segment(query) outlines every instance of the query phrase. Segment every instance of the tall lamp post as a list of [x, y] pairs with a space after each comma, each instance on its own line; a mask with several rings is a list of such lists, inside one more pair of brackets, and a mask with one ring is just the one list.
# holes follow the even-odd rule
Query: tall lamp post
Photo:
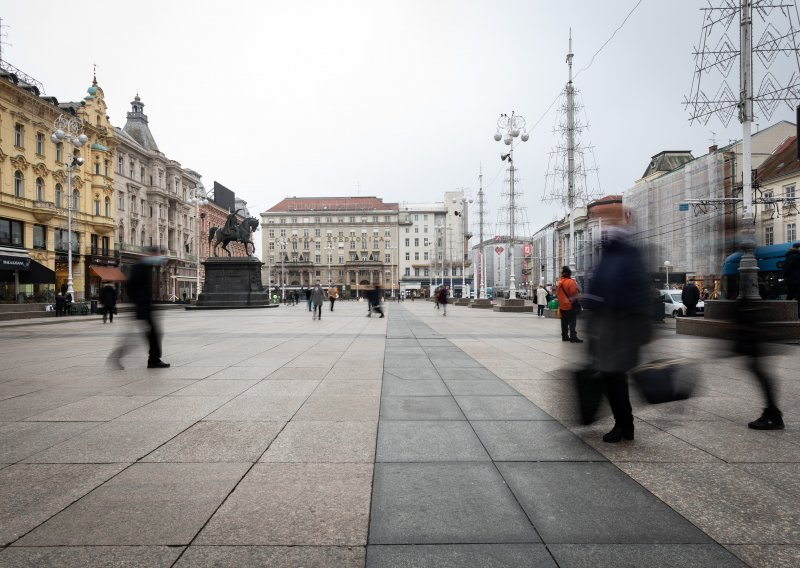
[[671, 266], [670, 260], [669, 262], [668, 260], [663, 262], [666, 274], [666, 289], [669, 289], [669, 270]]
[[328, 282], [329, 293], [332, 286], [332, 270], [331, 266], [332, 262], [333, 248], [331, 243], [328, 243], [327, 247], [328, 257], [328, 266], [329, 284]]
[[54, 131], [51, 136], [51, 140], [56, 144], [66, 141], [68, 151], [66, 163], [67, 175], [67, 219], [68, 241], [68, 269], [67, 292], [75, 302], [73, 283], [72, 253], [73, 249], [72, 215], [73, 199], [71, 184], [73, 167], [80, 167], [84, 162], [77, 152], [79, 148], [88, 142], [88, 137], [82, 133], [82, 124], [78, 118], [71, 118], [61, 114], [54, 122]]
[[515, 202], [515, 170], [513, 162], [513, 144], [514, 138], [519, 137], [524, 142], [530, 138], [525, 128], [526, 124], [524, 117], [517, 115], [512, 111], [512, 115], [501, 114], [497, 121], [497, 129], [493, 139], [498, 142], [502, 139], [509, 148], [508, 154], [501, 154], [501, 161], [509, 160], [509, 182], [510, 186], [509, 199], [509, 220], [510, 262], [511, 266], [509, 288], [509, 299], [516, 299], [515, 270], [514, 258], [515, 236], [516, 207]]
[[[195, 217], [197, 245], [196, 250], [197, 257], [196, 276], [196, 283], [195, 300], [199, 299], [200, 287], [200, 273], [201, 251], [201, 242], [200, 238], [201, 232], [201, 218], [200, 207], [208, 204], [208, 201], [205, 190], [202, 184], [198, 184], [195, 188], [191, 201], [195, 207]], [[204, 213], [201, 215], [204, 217]]]
[[282, 301], [285, 305], [285, 280], [284, 263], [285, 251], [287, 246], [287, 242], [285, 238], [281, 238], [279, 242], [280, 247], [281, 251], [281, 293]]
[[453, 203], [461, 203], [461, 211], [455, 211], [455, 215], [461, 217], [462, 231], [462, 245], [461, 249], [462, 271], [462, 298], [465, 291], [465, 259], [467, 247], [467, 243], [470, 236], [466, 230], [466, 216], [465, 212], [468, 212], [468, 204], [472, 203], [473, 200], [465, 198], [458, 199], [452, 198]]

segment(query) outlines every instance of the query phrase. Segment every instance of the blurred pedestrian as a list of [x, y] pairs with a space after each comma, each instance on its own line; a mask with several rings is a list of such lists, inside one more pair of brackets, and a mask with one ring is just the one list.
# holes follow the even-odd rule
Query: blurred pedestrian
[[100, 303], [102, 304], [103, 316], [103, 323], [106, 323], [107, 317], [112, 324], [113, 322], [113, 317], [116, 311], [117, 297], [117, 291], [115, 287], [108, 283], [106, 283], [101, 290], [100, 295]]
[[545, 317], [544, 314], [544, 310], [547, 304], [547, 298], [548, 294], [543, 284], [540, 284], [535, 294], [538, 311], [537, 315], [541, 318]]
[[338, 298], [338, 288], [336, 287], [329, 287], [328, 293], [328, 297], [330, 302], [330, 311], [332, 312], [334, 309], [334, 304], [335, 302]]
[[736, 301], [734, 352], [748, 357], [748, 367], [755, 376], [760, 386], [767, 405], [762, 414], [758, 419], [747, 424], [751, 429], [764, 430], [784, 429], [782, 414], [777, 405], [777, 398], [774, 382], [765, 369], [763, 358], [765, 354], [765, 344], [769, 337], [769, 330], [759, 318], [765, 313], [763, 307], [759, 306], [758, 301], [739, 297]]
[[[128, 293], [135, 306], [136, 319], [140, 321], [144, 327], [144, 333], [149, 345], [148, 368], [166, 368], [171, 366], [161, 360], [162, 352], [161, 342], [162, 333], [153, 309], [153, 276], [154, 268], [162, 264], [164, 260], [159, 247], [150, 246], [147, 250], [148, 255], [144, 257], [133, 267], [128, 284]], [[123, 369], [122, 358], [133, 348], [130, 344], [123, 342], [113, 350], [109, 357], [109, 362], [119, 369]]]
[[611, 443], [634, 439], [634, 424], [628, 389], [627, 372], [637, 365], [640, 347], [650, 339], [651, 331], [650, 326], [652, 299], [645, 266], [639, 251], [625, 240], [627, 234], [622, 228], [614, 227], [609, 229], [600, 262], [597, 266], [586, 297], [590, 315], [587, 330], [589, 340], [590, 368], [600, 374], [604, 383], [615, 422], [613, 429], [602, 437], [604, 442]]
[[556, 288], [556, 296], [558, 300], [561, 320], [561, 331], [562, 341], [568, 341], [572, 343], [582, 343], [583, 341], [577, 337], [576, 327], [578, 307], [578, 301], [580, 292], [576, 282], [571, 277], [571, 269], [567, 266], [562, 266], [561, 277], [558, 282]]
[[370, 288], [368, 292], [368, 298], [371, 309], [380, 314], [380, 318], [383, 318], [384, 316], [381, 303], [382, 303], [382, 288], [378, 285], [374, 285], [376, 286]]
[[449, 301], [449, 291], [446, 286], [442, 286], [439, 290], [437, 297], [437, 303], [441, 305], [443, 310], [443, 316], [447, 316], [447, 305]]
[[692, 317], [697, 315], [697, 305], [700, 299], [700, 292], [692, 279], [683, 288], [681, 295], [681, 301], [686, 307], [686, 315]]
[[322, 306], [324, 302], [324, 294], [323, 290], [320, 285], [319, 280], [311, 291], [311, 295], [312, 313], [312, 320], [315, 319], [321, 320]]
[[796, 300], [798, 304], [798, 314], [800, 317], [800, 242], [794, 242], [785, 255], [783, 274], [787, 287], [787, 300]]
[[313, 311], [312, 306], [312, 299], [311, 297], [312, 293], [312, 289], [309, 287], [305, 289], [305, 295], [308, 308], [308, 311], [311, 312]]

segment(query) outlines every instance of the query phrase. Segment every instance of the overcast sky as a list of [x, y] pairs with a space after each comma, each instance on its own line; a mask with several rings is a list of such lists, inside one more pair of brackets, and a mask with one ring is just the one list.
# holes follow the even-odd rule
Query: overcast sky
[[[500, 194], [506, 177], [499, 156], [506, 146], [493, 140], [499, 114], [517, 112], [533, 127], [530, 140], [515, 148], [515, 161], [532, 233], [564, 212], [558, 204], [542, 203], [549, 152], [556, 144], [557, 105], [546, 111], [567, 82], [566, 52], [572, 28], [575, 73], [579, 72], [637, 4], [636, 0], [508, 1], [447, 0], [271, 1], [140, 0], [136, 2], [103, 2], [70, 10], [66, 3], [47, 0], [5, 1], [0, 13], [4, 26], [3, 58], [44, 84], [45, 92], [63, 101], [80, 99], [91, 82], [94, 63], [114, 126], [123, 126], [135, 93], [141, 96], [153, 135], [165, 155], [200, 173], [207, 188], [217, 180], [247, 201], [251, 213], [257, 216], [286, 196], [376, 195], [387, 201], [439, 201], [447, 189], [466, 188], [476, 198], [481, 164], [492, 225], [502, 204]], [[691, 150], [695, 156], [705, 154], [713, 136], [720, 145], [742, 136], [738, 123], [690, 124], [682, 102], [690, 90], [694, 65], [692, 52], [699, 39], [705, 0], [643, 0], [614, 38], [576, 78], [589, 126], [582, 138], [595, 149], [586, 166], [599, 168], [590, 181], [602, 195], [624, 192], [643, 174], [651, 156], [663, 150]], [[761, 129], [780, 119], [793, 120], [794, 112], [784, 105], [769, 122], [759, 119]]]

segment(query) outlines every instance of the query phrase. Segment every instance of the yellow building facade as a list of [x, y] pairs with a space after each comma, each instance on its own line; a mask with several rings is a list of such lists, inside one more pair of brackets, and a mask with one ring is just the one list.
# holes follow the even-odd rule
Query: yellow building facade
[[[0, 68], [0, 302], [52, 302], [55, 293], [66, 285], [68, 273], [68, 208], [71, 203], [73, 242], [72, 266], [75, 301], [96, 297], [102, 280], [112, 279], [118, 262], [114, 249], [115, 212], [113, 159], [115, 143], [113, 130], [109, 122], [103, 92], [95, 79], [80, 102], [60, 103], [55, 97], [43, 95], [41, 85]], [[76, 120], [89, 141], [76, 151], [67, 147], [67, 140], [57, 143], [50, 139], [56, 129], [55, 122], [60, 115]], [[82, 164], [73, 163], [69, 183], [67, 177], [69, 156], [81, 157]], [[14, 271], [15, 264], [23, 269]]]

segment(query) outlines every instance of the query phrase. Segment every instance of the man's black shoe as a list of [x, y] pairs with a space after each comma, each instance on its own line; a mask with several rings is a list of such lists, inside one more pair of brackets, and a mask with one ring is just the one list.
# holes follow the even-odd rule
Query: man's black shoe
[[748, 424], [748, 428], [759, 430], [780, 430], [786, 428], [782, 419], [782, 413], [776, 409], [768, 409], [765, 410], [760, 418]]
[[562, 341], [565, 342], [571, 341], [568, 339], [570, 338], [563, 338], [562, 336]]
[[158, 361], [149, 361], [147, 367], [148, 368], [169, 368], [170, 366], [171, 365], [160, 360], [156, 360]]
[[615, 425], [612, 430], [603, 436], [603, 441], [607, 443], [619, 443], [622, 439], [629, 440], [634, 440], [634, 428], [632, 425], [626, 428], [620, 427]]
[[578, 338], [575, 338], [568, 340], [572, 343], [583, 343], [583, 340], [582, 340]]

